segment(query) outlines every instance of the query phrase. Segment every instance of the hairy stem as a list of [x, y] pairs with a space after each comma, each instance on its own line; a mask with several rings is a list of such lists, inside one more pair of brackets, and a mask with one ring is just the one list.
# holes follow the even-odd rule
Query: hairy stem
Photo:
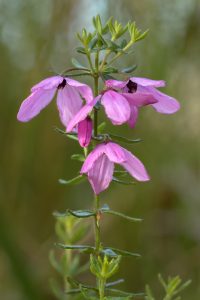
[[100, 235], [100, 228], [99, 211], [99, 199], [97, 195], [94, 196], [95, 204], [95, 218], [94, 216], [95, 222], [95, 247], [97, 255], [99, 254], [101, 246]]
[[100, 300], [104, 300], [105, 288], [106, 280], [102, 278], [102, 279], [99, 280], [99, 298]]

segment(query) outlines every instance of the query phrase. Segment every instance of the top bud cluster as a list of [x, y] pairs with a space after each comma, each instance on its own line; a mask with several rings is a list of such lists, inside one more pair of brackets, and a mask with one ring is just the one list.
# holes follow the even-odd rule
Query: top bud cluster
[[[83, 65], [73, 58], [72, 62], [75, 67], [67, 70], [60, 75], [49, 77], [32, 87], [30, 95], [23, 102], [18, 113], [18, 121], [27, 122], [37, 115], [45, 107], [49, 104], [56, 94], [57, 100], [57, 105], [61, 122], [65, 126], [67, 134], [76, 136], [81, 147], [87, 148], [86, 155], [80, 174], [86, 174], [96, 195], [107, 188], [113, 179], [114, 168], [114, 164], [120, 164], [133, 177], [139, 181], [145, 181], [149, 180], [149, 176], [142, 162], [129, 151], [117, 144], [115, 141], [120, 139], [113, 135], [100, 132], [98, 125], [98, 113], [99, 109], [104, 108], [107, 118], [111, 121], [113, 125], [120, 125], [127, 123], [132, 128], [135, 126], [140, 108], [144, 106], [151, 106], [158, 112], [164, 114], [172, 114], [179, 110], [180, 106], [177, 100], [163, 93], [156, 88], [165, 87], [165, 82], [162, 80], [155, 80], [127, 75], [135, 70], [135, 66], [120, 70], [113, 66], [113, 63], [123, 56], [129, 54], [128, 50], [137, 42], [141, 40], [147, 35], [147, 31], [142, 32], [137, 28], [135, 23], [129, 22], [125, 27], [111, 18], [103, 27], [100, 16], [93, 18], [94, 32], [89, 34], [84, 28], [81, 34], [77, 35], [83, 46], [76, 48], [77, 52], [83, 54], [88, 61], [88, 65]], [[93, 89], [88, 85], [71, 78], [77, 76], [91, 76], [94, 80], [94, 85]], [[99, 79], [101, 79], [104, 85], [103, 89], [99, 92]], [[121, 81], [115, 78], [115, 75], [122, 77]], [[95, 147], [90, 143], [92, 138], [95, 142]]]

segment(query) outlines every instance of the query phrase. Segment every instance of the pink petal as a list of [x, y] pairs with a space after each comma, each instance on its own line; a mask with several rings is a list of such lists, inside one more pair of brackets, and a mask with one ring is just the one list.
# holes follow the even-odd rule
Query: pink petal
[[86, 101], [87, 103], [93, 100], [93, 94], [92, 90], [89, 86], [85, 84], [80, 82], [73, 79], [67, 78], [65, 78], [68, 85], [75, 87]]
[[154, 80], [146, 78], [138, 77], [132, 77], [129, 79], [133, 82], [137, 83], [138, 85], [145, 86], [160, 87], [164, 87], [165, 85], [165, 81], [161, 80]]
[[129, 103], [130, 105], [131, 110], [130, 119], [128, 121], [129, 126], [132, 128], [134, 127], [137, 121], [138, 117], [138, 112], [139, 112], [137, 107], [134, 105]]
[[157, 101], [153, 95], [150, 93], [137, 91], [134, 93], [122, 93], [122, 94], [128, 101], [130, 105], [134, 105], [138, 107], [146, 106], [147, 105], [156, 103]]
[[34, 92], [27, 98], [23, 101], [20, 107], [19, 111], [17, 115], [17, 119], [22, 122], [27, 122], [33, 118], [40, 113], [41, 110], [43, 109], [50, 103], [54, 96], [56, 89], [47, 90], [39, 89]]
[[86, 147], [90, 144], [92, 133], [92, 119], [89, 117], [87, 117], [87, 118], [79, 123], [78, 124], [78, 137], [79, 143], [81, 146], [82, 147]]
[[120, 125], [126, 122], [130, 117], [130, 107], [126, 99], [120, 94], [114, 91], [108, 90], [103, 94], [101, 102], [105, 109], [107, 115], [114, 125]]
[[92, 186], [93, 190], [94, 190], [95, 194], [98, 194], [104, 190], [108, 188], [109, 185], [112, 180], [113, 173], [114, 169], [114, 163], [109, 160], [105, 154], [102, 154], [95, 162], [95, 163], [88, 173], [88, 177], [89, 181]]
[[114, 163], [119, 163], [117, 164], [124, 162], [126, 160], [126, 156], [122, 147], [117, 144], [112, 142], [108, 142], [105, 146], [105, 153], [108, 157], [110, 161], [112, 161]]
[[31, 92], [33, 92], [39, 89], [46, 89], [44, 90], [54, 89], [58, 87], [60, 83], [63, 83], [61, 82], [65, 79], [61, 76], [53, 76], [48, 78], [47, 78], [43, 80], [37, 84], [32, 87]]
[[71, 132], [74, 127], [80, 122], [86, 118], [88, 114], [92, 111], [93, 108], [100, 99], [101, 97], [99, 94], [94, 100], [89, 103], [88, 103], [80, 109], [78, 113], [72, 118], [67, 127], [67, 132]]
[[58, 90], [57, 100], [57, 104], [60, 116], [60, 118], [64, 126], [67, 126], [71, 120], [77, 113], [81, 109], [83, 101], [82, 100], [78, 92], [75, 88], [68, 85], [65, 86], [65, 87]]
[[95, 163], [95, 162], [101, 155], [105, 153], [105, 144], [99, 144], [99, 146], [98, 144], [92, 152], [90, 152], [90, 153], [87, 157], [83, 165], [82, 166], [80, 173], [82, 173], [80, 174], [86, 173], [92, 168]]
[[152, 105], [156, 111], [160, 112], [158, 113], [168, 114], [172, 114], [176, 112], [180, 109], [180, 105], [178, 101], [174, 98], [163, 93], [153, 88], [152, 89], [152, 93], [155, 98], [158, 102]]
[[123, 148], [127, 159], [126, 162], [121, 163], [121, 164], [130, 174], [132, 176], [139, 181], [146, 181], [150, 180], [150, 178], [144, 166], [140, 160], [136, 157], [129, 151]]
[[121, 89], [125, 87], [128, 81], [121, 81], [109, 79], [109, 81], [108, 79], [105, 83], [106, 87], [113, 88]]

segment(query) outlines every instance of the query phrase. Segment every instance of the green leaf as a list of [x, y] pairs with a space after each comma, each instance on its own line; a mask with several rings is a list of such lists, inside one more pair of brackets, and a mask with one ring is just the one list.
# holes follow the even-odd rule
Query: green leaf
[[94, 212], [91, 210], [75, 210], [77, 211], [73, 210], [68, 210], [68, 213], [78, 218], [87, 218], [93, 216], [95, 216], [95, 212]]
[[100, 73], [100, 74], [102, 81], [105, 81], [111, 79], [116, 79], [114, 77], [106, 73]]
[[106, 125], [106, 122], [102, 122], [102, 123], [98, 125], [98, 133], [103, 133], [101, 132], [105, 129]]
[[78, 176], [72, 179], [68, 180], [60, 179], [58, 180], [60, 184], [67, 185], [72, 185], [77, 184], [87, 179], [86, 178], [86, 177], [82, 175], [78, 175]]
[[144, 39], [147, 35], [149, 31], [149, 29], [146, 30], [146, 31], [139, 35], [140, 36], [136, 38], [136, 42], [137, 41]]
[[113, 257], [119, 256], [119, 255], [123, 256], [128, 257], [128, 256], [141, 257], [141, 255], [137, 253], [130, 252], [128, 251], [115, 248], [111, 247], [106, 247], [102, 250], [102, 254], [103, 253], [108, 256]]
[[57, 127], [54, 127], [54, 130], [61, 134], [66, 136], [71, 139], [78, 141], [78, 138], [76, 133], [68, 133], [65, 131]]
[[108, 209], [104, 210], [105, 209], [101, 209], [102, 212], [105, 213], [118, 216], [128, 220], [132, 222], [140, 222], [143, 220], [139, 218], [134, 218], [118, 212]]
[[81, 47], [77, 47], [76, 50], [77, 52], [82, 54], [87, 55], [87, 53], [85, 49], [86, 48]]
[[53, 293], [56, 298], [60, 300], [64, 300], [66, 299], [66, 295], [62, 292], [62, 288], [59, 285], [57, 281], [53, 278], [51, 278], [50, 281], [50, 286]]
[[56, 243], [55, 245], [60, 248], [68, 250], [69, 249], [73, 250], [88, 251], [93, 252], [95, 248], [93, 246], [83, 245], [65, 245], [61, 243]]
[[84, 68], [85, 70], [85, 66], [82, 65], [77, 59], [73, 58], [72, 57], [72, 61], [71, 59], [73, 65], [77, 68]]
[[62, 274], [62, 270], [61, 266], [57, 260], [55, 256], [55, 254], [54, 250], [51, 250], [49, 253], [49, 258], [50, 262], [53, 267], [58, 273]]
[[123, 73], [130, 73], [134, 71], [137, 67], [136, 63], [135, 65], [125, 68], [120, 71]]
[[120, 184], [127, 185], [132, 185], [136, 183], [133, 181], [125, 181], [118, 178], [114, 176], [112, 177], [112, 181]]
[[128, 144], [132, 144], [137, 143], [142, 141], [142, 140], [138, 138], [139, 139], [129, 139], [122, 136], [121, 136], [114, 134], [110, 134], [109, 132], [109, 137], [110, 135], [111, 139], [115, 141], [115, 140], [118, 141], [123, 142]]
[[85, 159], [84, 155], [80, 154], [73, 154], [71, 157], [72, 160], [76, 160], [82, 162], [86, 161], [85, 160]]
[[104, 71], [102, 72], [106, 74], [118, 73], [118, 69], [111, 67], [105, 67]]
[[101, 253], [107, 256], [112, 257], [117, 257], [118, 256], [117, 253], [110, 248], [106, 248], [102, 250]]
[[145, 291], [146, 289], [146, 294], [145, 299], [148, 300], [155, 300], [155, 299], [153, 295], [149, 286], [147, 285], [146, 284], [146, 288]]
[[110, 282], [106, 284], [106, 288], [108, 288], [119, 284], [124, 282], [124, 279], [118, 279], [118, 280], [111, 282]]
[[99, 38], [95, 37], [90, 41], [89, 45], [89, 49], [92, 49], [90, 50], [94, 49], [94, 48], [96, 45], [98, 41], [98, 39]]
[[[116, 294], [120, 297], [125, 297], [125, 299], [133, 299], [134, 296], [134, 298], [137, 297], [144, 297], [144, 293], [134, 293], [126, 292], [116, 289], [111, 289], [109, 288], [105, 290], [109, 292], [109, 294]], [[115, 297], [114, 298], [115, 300]]]

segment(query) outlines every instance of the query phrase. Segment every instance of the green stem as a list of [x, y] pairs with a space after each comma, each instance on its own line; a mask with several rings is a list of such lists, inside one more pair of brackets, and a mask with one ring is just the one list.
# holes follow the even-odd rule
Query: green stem
[[91, 57], [89, 52], [87, 52], [87, 57], [89, 64], [90, 67], [92, 72], [94, 72], [94, 70], [92, 62]]
[[[95, 58], [95, 65], [96, 73], [94, 75], [94, 93], [95, 97], [98, 96], [98, 92], [99, 92], [98, 88], [99, 80], [99, 52], [97, 51]], [[96, 137], [98, 134], [98, 111], [95, 107], [94, 109], [94, 136]]]
[[133, 44], [133, 43], [131, 40], [123, 49], [122, 51], [117, 53], [109, 62], [109, 64], [111, 64], [118, 58], [122, 55], [124, 54], [124, 52], [128, 50]]
[[95, 204], [95, 214], [94, 218], [95, 222], [95, 247], [97, 255], [99, 254], [101, 246], [100, 237], [100, 228], [99, 211], [99, 200], [97, 195], [94, 196]]
[[100, 278], [102, 279], [99, 279], [99, 298], [100, 300], [104, 300], [105, 288], [106, 280], [104, 278]]

